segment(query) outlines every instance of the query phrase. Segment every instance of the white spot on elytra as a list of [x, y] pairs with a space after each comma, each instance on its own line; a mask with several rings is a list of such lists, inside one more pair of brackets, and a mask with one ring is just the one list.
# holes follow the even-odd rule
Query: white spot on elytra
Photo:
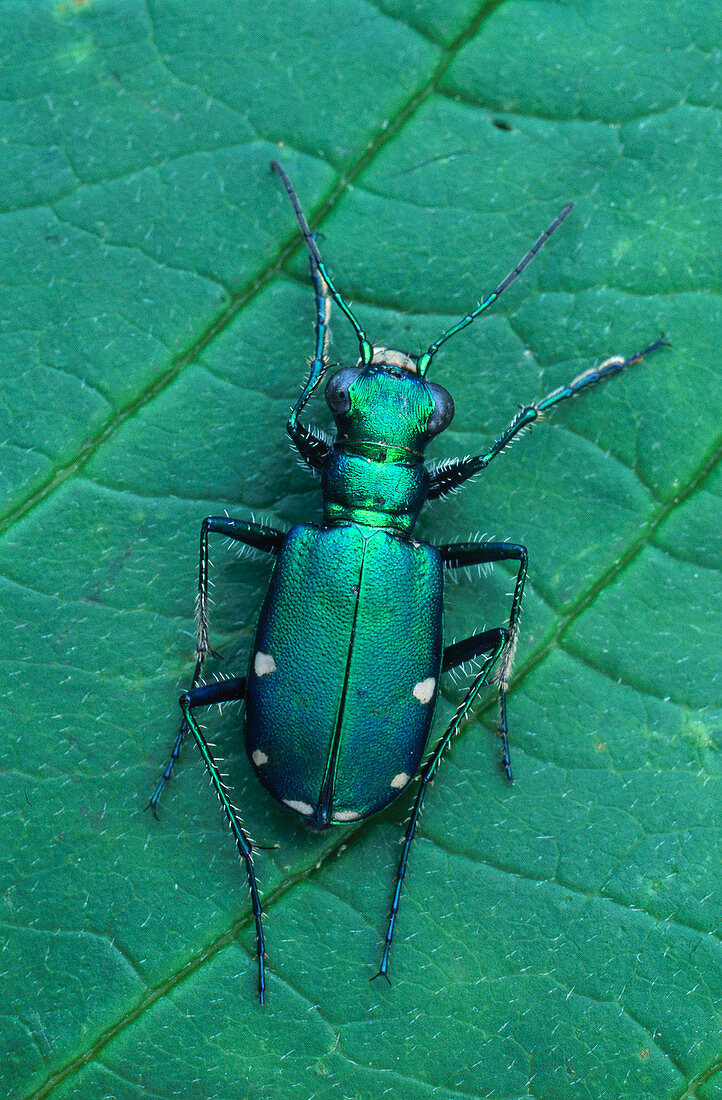
[[339, 822], [344, 822], [358, 820], [361, 816], [358, 812], [351, 810], [340, 810], [333, 813], [333, 820]]
[[409, 774], [405, 772], [400, 772], [391, 781], [390, 787], [398, 789], [405, 787], [411, 778]]
[[429, 677], [424, 680], [417, 683], [414, 687], [412, 693], [415, 698], [423, 704], [429, 703], [433, 696], [436, 685], [436, 681], [434, 677]]
[[256, 766], [260, 766], [268, 762], [268, 755], [260, 750], [258, 749], [253, 752], [252, 757], [252, 761]]
[[290, 799], [284, 799], [283, 801], [288, 807], [297, 812], [304, 815], [309, 815], [313, 813], [313, 806], [310, 804], [302, 801]]
[[254, 663], [254, 673], [259, 677], [275, 672], [278, 669], [274, 657], [269, 654], [258, 651], [255, 656]]

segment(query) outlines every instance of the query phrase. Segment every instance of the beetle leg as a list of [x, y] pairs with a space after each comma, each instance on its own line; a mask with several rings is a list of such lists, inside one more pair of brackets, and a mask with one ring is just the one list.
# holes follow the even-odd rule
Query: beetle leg
[[[519, 632], [519, 620], [528, 566], [528, 554], [524, 545], [493, 541], [442, 545], [438, 546], [445, 568], [457, 568], [513, 560], [519, 562], [505, 642], [499, 657], [498, 665], [494, 678], [499, 690], [499, 735], [502, 741], [503, 765], [509, 780], [513, 782], [508, 740], [506, 709], [506, 698]], [[445, 649], [443, 667], [447, 670], [477, 654], [465, 655], [465, 647], [472, 646], [475, 641], [482, 642], [486, 635], [481, 633]]]
[[322, 469], [330, 453], [330, 447], [323, 438], [298, 420], [299, 415], [325, 375], [328, 369], [327, 350], [330, 332], [329, 327], [332, 299], [326, 282], [320, 272], [313, 255], [310, 259], [311, 275], [314, 287], [316, 311], [314, 356], [310, 363], [309, 376], [299, 397], [291, 412], [287, 424], [287, 431], [306, 464], [312, 469], [318, 471]]
[[228, 702], [242, 701], [245, 695], [246, 677], [230, 677], [199, 686], [184, 693], [183, 700], [187, 697], [190, 701], [189, 705], [190, 709], [200, 706], [216, 705]]
[[[285, 534], [273, 528], [253, 522], [224, 516], [205, 517], [201, 525], [200, 538], [197, 608], [197, 641], [196, 645], [197, 657], [201, 665], [211, 650], [208, 638], [208, 614], [207, 616], [209, 559], [208, 539], [209, 533], [221, 534], [235, 541], [239, 541], [253, 548], [276, 555], [280, 550]], [[197, 686], [198, 680], [194, 677], [193, 688]]]
[[245, 678], [234, 679], [200, 687], [184, 693], [180, 698], [180, 704], [183, 714], [183, 722], [190, 731], [197, 744], [231, 830], [241, 859], [245, 865], [249, 887], [256, 930], [258, 965], [258, 987], [260, 1003], [264, 1003], [265, 987], [265, 947], [262, 923], [262, 911], [253, 861], [251, 842], [229, 797], [229, 790], [224, 782], [210, 748], [191, 711], [196, 706], [244, 698]]
[[[196, 663], [190, 689], [191, 693], [199, 690], [204, 662], [207, 654], [212, 652], [208, 639], [208, 619], [207, 615], [209, 562], [208, 539], [209, 533], [217, 533], [275, 555], [279, 551], [285, 535], [273, 528], [249, 521], [223, 516], [205, 518], [201, 524], [197, 604], [197, 624]], [[157, 806], [164, 788], [170, 778], [189, 727], [184, 717], [177, 735], [166, 767], [146, 807], [157, 817]]]
[[549, 409], [564, 400], [574, 397], [584, 389], [622, 371], [628, 367], [642, 361], [645, 356], [661, 347], [671, 347], [663, 335], [659, 339], [646, 348], [626, 358], [615, 356], [608, 359], [598, 366], [589, 368], [566, 385], [557, 388], [536, 403], [522, 407], [504, 432], [486, 453], [472, 457], [444, 462], [435, 470], [431, 472], [428, 500], [451, 493], [467, 480], [486, 467], [496, 456], [504, 451], [518, 433], [529, 426]]
[[288, 433], [295, 447], [308, 467], [313, 471], [320, 472], [323, 468], [331, 452], [331, 448], [327, 442], [311, 428], [296, 420], [291, 427], [289, 419]]
[[472, 660], [483, 653], [487, 653], [491, 650], [498, 639], [500, 628], [495, 628], [472, 635], [457, 642], [450, 644], [444, 648], [441, 671], [448, 671]]
[[[508, 632], [502, 628], [486, 632], [488, 655], [483, 667], [475, 677], [443, 736], [423, 770], [421, 780], [404, 838], [402, 853], [396, 877], [396, 881], [380, 968], [375, 977], [384, 976], [388, 979], [388, 961], [410, 849], [416, 830], [427, 788], [437, 772], [444, 753], [467, 716], [477, 694], [488, 681], [489, 674], [501, 655], [508, 640]], [[505, 705], [502, 713], [505, 720]], [[479, 642], [483, 636], [477, 635]]]

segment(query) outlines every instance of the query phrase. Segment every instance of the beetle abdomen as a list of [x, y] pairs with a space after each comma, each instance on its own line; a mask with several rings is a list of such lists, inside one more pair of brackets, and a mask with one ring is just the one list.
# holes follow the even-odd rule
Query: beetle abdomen
[[391, 534], [384, 530], [350, 524], [325, 528], [302, 524], [290, 532], [277, 561], [261, 613], [249, 669], [245, 718], [246, 750], [260, 778], [273, 794], [318, 827], [368, 817], [398, 796], [418, 770], [433, 716], [442, 651], [442, 569], [436, 549]]

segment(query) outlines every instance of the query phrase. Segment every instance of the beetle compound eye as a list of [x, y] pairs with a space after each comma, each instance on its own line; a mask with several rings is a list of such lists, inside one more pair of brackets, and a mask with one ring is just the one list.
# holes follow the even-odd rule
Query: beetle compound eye
[[434, 407], [427, 424], [427, 433], [431, 435], [439, 434], [449, 425], [453, 417], [455, 409], [452, 397], [444, 388], [434, 383], [429, 383], [428, 387], [434, 400]]
[[327, 403], [332, 413], [336, 415], [348, 413], [350, 406], [350, 387], [364, 368], [356, 366], [343, 368], [333, 375], [326, 388], [325, 394]]

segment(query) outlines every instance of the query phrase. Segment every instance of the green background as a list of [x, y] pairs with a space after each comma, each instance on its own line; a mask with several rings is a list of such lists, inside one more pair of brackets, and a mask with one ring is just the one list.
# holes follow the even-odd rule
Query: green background
[[[0, 15], [0, 253], [2, 686], [2, 1095], [15, 1098], [426, 1098], [720, 1100], [721, 1054], [719, 655], [719, 457], [721, 10], [702, 0], [449, 1], [367, 0], [5, 2]], [[516, 786], [501, 775], [491, 699], [458, 737], [428, 798], [407, 881], [391, 963], [392, 987], [368, 981], [377, 965], [409, 798], [359, 828], [313, 837], [255, 784], [240, 743], [237, 708], [208, 720], [252, 836], [272, 849], [257, 856], [267, 915], [270, 985], [264, 1010], [254, 998], [254, 935], [243, 877], [198, 756], [187, 746], [157, 823], [143, 810], [177, 730], [177, 694], [191, 676], [197, 533], [202, 516], [224, 511], [285, 526], [321, 515], [318, 484], [298, 466], [283, 429], [312, 348], [313, 301], [292, 212], [268, 161], [282, 159], [319, 233], [328, 264], [375, 342], [418, 352], [504, 276], [567, 199], [576, 209], [543, 253], [491, 313], [440, 351], [432, 377], [454, 393], [458, 414], [431, 457], [479, 452], [516, 410], [608, 355], [633, 352], [665, 331], [674, 346], [559, 410], [459, 494], [426, 510], [416, 531], [431, 542], [484, 533], [528, 544], [532, 567], [509, 713]], [[269, 567], [215, 548], [212, 636], [228, 672], [242, 672]], [[513, 575], [503, 568], [448, 586], [449, 638], [502, 622]], [[353, 333], [335, 317], [333, 359], [354, 357]], [[447, 682], [440, 722], [462, 696]]]

